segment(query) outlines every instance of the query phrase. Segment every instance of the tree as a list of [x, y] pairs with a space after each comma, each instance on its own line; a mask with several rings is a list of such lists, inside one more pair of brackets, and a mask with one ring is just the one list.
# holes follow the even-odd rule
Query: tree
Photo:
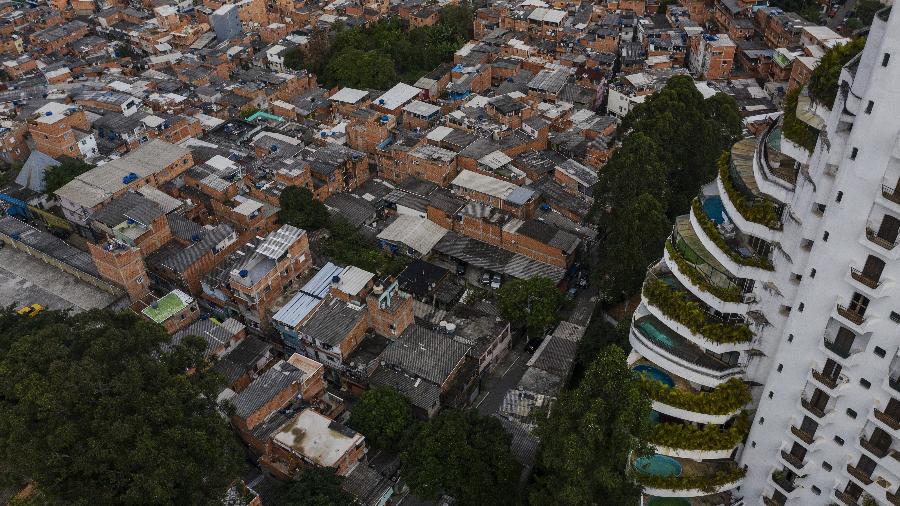
[[377, 50], [365, 51], [359, 49], [351, 48], [337, 54], [327, 63], [325, 75], [344, 86], [360, 88], [368, 88], [387, 89], [396, 83], [396, 73], [394, 63], [389, 56]]
[[592, 364], [578, 387], [561, 395], [548, 418], [539, 425], [538, 431], [542, 443], [535, 474], [535, 479], [529, 494], [531, 504], [553, 504], [566, 506], [602, 504], [628, 505], [638, 503], [641, 487], [631, 479], [627, 472], [629, 457], [649, 454], [651, 450], [646, 441], [651, 429], [649, 396], [642, 389], [627, 366], [625, 352], [617, 346], [609, 346], [603, 350]]
[[316, 230], [327, 226], [329, 222], [329, 213], [324, 204], [314, 198], [313, 194], [308, 188], [300, 186], [289, 186], [282, 191], [279, 200], [280, 208], [278, 218], [279, 223], [291, 225], [308, 230]]
[[666, 238], [671, 229], [670, 221], [666, 216], [662, 204], [651, 195], [644, 193], [623, 208], [614, 210], [611, 220], [611, 225], [603, 242], [604, 246], [600, 251], [600, 258], [598, 263], [599, 281], [603, 294], [608, 298], [617, 300], [635, 292], [640, 288], [649, 266], [652, 262], [660, 257]]
[[326, 467], [311, 467], [303, 469], [279, 494], [276, 503], [280, 506], [327, 506], [348, 505], [353, 503], [353, 497], [340, 487], [344, 479], [336, 474], [334, 468]]
[[511, 438], [496, 418], [482, 416], [473, 410], [451, 410], [443, 410], [438, 416], [428, 422], [419, 425], [401, 455], [405, 478], [412, 492], [420, 499], [435, 500], [443, 493], [453, 496], [461, 506], [476, 505], [500, 505], [515, 504], [520, 467], [513, 459], [509, 450]]
[[[631, 322], [631, 318], [622, 318], [617, 325], [613, 325], [600, 315], [595, 315], [592, 319], [581, 340], [579, 341], [571, 378], [569, 383], [572, 387], [576, 387], [584, 377], [591, 365], [608, 346], [614, 344], [625, 350], [630, 350], [630, 344], [628, 338]], [[603, 309], [598, 306], [597, 313]]]
[[337, 263], [356, 266], [374, 273], [395, 275], [400, 273], [408, 263], [408, 257], [397, 255], [390, 255], [383, 251], [376, 248], [345, 219], [340, 216], [330, 221], [328, 228], [330, 235], [324, 243], [323, 254]]
[[351, 412], [350, 425], [365, 436], [371, 445], [377, 448], [386, 449], [395, 447], [400, 441], [401, 437], [409, 428], [412, 423], [412, 415], [409, 401], [393, 388], [386, 386], [369, 389], [364, 392]]
[[[871, 25], [875, 15], [881, 9], [885, 8], [885, 4], [878, 0], [858, 0], [854, 6], [855, 16], [848, 21], [847, 25], [854, 29], [869, 26]], [[851, 21], [855, 21], [856, 27], [851, 26]]]
[[170, 351], [163, 347], [170, 340], [163, 328], [128, 312], [90, 311], [75, 315], [48, 310], [28, 319], [7, 310], [0, 312], [0, 462], [6, 463], [7, 478], [31, 480], [49, 502], [69, 504], [210, 504], [218, 502], [238, 474], [241, 458], [239, 449], [225, 420], [217, 411], [218, 378], [208, 373], [204, 359], [205, 341], [192, 335]]
[[558, 311], [563, 299], [561, 292], [549, 278], [543, 277], [535, 277], [527, 280], [519, 279], [509, 281], [498, 290], [497, 294], [500, 310], [507, 320], [516, 324], [524, 324], [528, 331], [529, 336], [534, 337], [540, 336], [558, 322]]
[[59, 165], [51, 167], [45, 172], [45, 193], [51, 194], [80, 175], [95, 167], [94, 165], [84, 162], [83, 160], [70, 158], [63, 158]]
[[861, 52], [865, 45], [865, 38], [859, 37], [848, 43], [835, 46], [831, 48], [822, 56], [817, 67], [813, 70], [808, 84], [808, 88], [811, 98], [829, 108], [833, 107], [838, 89], [838, 82], [842, 68], [854, 57]]
[[635, 132], [625, 138], [621, 146], [599, 174], [599, 178], [594, 193], [595, 199], [602, 201], [611, 209], [617, 209], [627, 204], [643, 193], [654, 195], [660, 203], [666, 204], [668, 192], [665, 167], [662, 163], [660, 149], [653, 140], [642, 132]]

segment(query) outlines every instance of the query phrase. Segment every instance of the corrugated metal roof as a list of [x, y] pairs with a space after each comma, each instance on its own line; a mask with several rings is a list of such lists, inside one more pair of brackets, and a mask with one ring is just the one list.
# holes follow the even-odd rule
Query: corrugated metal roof
[[273, 316], [274, 321], [290, 328], [294, 328], [310, 314], [325, 296], [332, 283], [332, 278], [342, 272], [343, 268], [329, 262], [306, 283], [291, 300], [279, 309]]

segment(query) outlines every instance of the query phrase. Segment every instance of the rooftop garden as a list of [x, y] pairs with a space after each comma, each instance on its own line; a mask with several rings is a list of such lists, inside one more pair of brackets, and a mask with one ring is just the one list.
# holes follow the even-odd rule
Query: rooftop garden
[[729, 463], [710, 475], [696, 474], [676, 476], [671, 475], [665, 476], [650, 475], [637, 472], [633, 475], [638, 482], [646, 487], [669, 490], [702, 490], [709, 493], [714, 493], [718, 487], [735, 482], [743, 478], [746, 474], [745, 470], [733, 463]]
[[737, 303], [741, 302], [741, 290], [735, 285], [724, 287], [714, 284], [707, 280], [706, 276], [693, 264], [685, 259], [676, 249], [672, 244], [671, 241], [667, 241], [665, 246], [670, 258], [676, 263], [678, 270], [690, 280], [692, 284], [726, 302], [732, 302]]
[[742, 265], [770, 270], [774, 268], [770, 260], [766, 258], [758, 256], [744, 257], [727, 244], [725, 240], [720, 233], [716, 225], [705, 212], [698, 198], [693, 201], [692, 206], [693, 213], [706, 234], [717, 246], [722, 251], [735, 262]]
[[719, 176], [728, 198], [743, 217], [749, 221], [763, 225], [773, 230], [781, 230], [782, 226], [778, 213], [776, 204], [772, 200], [765, 198], [758, 198], [752, 199], [744, 195], [734, 184], [729, 169], [729, 153], [725, 151], [718, 163]]
[[740, 414], [731, 426], [723, 429], [720, 425], [709, 424], [701, 428], [689, 423], [661, 423], [655, 426], [649, 438], [649, 442], [654, 445], [677, 449], [704, 451], [712, 451], [727, 450], [735, 447], [743, 440], [749, 429], [750, 422], [746, 412]]
[[818, 133], [811, 127], [802, 121], [798, 119], [796, 113], [800, 89], [798, 88], [788, 93], [785, 98], [782, 130], [784, 137], [807, 150], [811, 152], [815, 149]]
[[667, 405], [693, 412], [714, 415], [725, 415], [737, 411], [751, 401], [751, 396], [748, 388], [744, 382], [737, 378], [732, 378], [710, 391], [695, 392], [684, 389], [669, 387], [643, 373], [640, 380], [652, 399]]
[[753, 333], [747, 324], [709, 322], [707, 313], [701, 307], [699, 302], [689, 299], [687, 293], [683, 292], [656, 278], [649, 278], [644, 285], [643, 294], [651, 304], [660, 310], [663, 314], [687, 327], [690, 331], [716, 343], [745, 343], [751, 340]]

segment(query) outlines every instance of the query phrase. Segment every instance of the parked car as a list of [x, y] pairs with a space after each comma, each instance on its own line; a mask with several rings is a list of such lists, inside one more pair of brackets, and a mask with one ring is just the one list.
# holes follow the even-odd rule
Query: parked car
[[838, 11], [838, 9], [837, 7], [833, 7], [828, 11], [827, 16], [830, 18], [834, 18]]
[[34, 317], [42, 311], [44, 310], [44, 306], [37, 304], [31, 304], [17, 309], [16, 314], [23, 316]]
[[495, 273], [492, 278], [490, 282], [490, 285], [492, 289], [498, 289], [501, 287], [502, 283], [502, 278], [500, 274]]
[[491, 282], [491, 276], [490, 272], [486, 271], [484, 271], [480, 279], [481, 284], [485, 285], [489, 285]]

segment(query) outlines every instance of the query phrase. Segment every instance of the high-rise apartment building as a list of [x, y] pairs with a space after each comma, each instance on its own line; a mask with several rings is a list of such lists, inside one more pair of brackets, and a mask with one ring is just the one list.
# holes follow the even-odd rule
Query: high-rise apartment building
[[657, 455], [634, 462], [650, 496], [693, 498], [699, 504], [736, 504], [753, 505], [900, 504], [900, 209], [900, 13], [883, 10], [874, 19], [864, 51], [843, 68], [832, 109], [802, 96], [796, 116], [820, 132], [812, 153], [784, 138], [777, 122], [758, 137], [739, 140], [722, 160], [717, 180], [703, 187], [689, 214], [678, 218], [661, 261], [650, 269], [629, 336], [633, 350], [629, 360], [652, 388]]

